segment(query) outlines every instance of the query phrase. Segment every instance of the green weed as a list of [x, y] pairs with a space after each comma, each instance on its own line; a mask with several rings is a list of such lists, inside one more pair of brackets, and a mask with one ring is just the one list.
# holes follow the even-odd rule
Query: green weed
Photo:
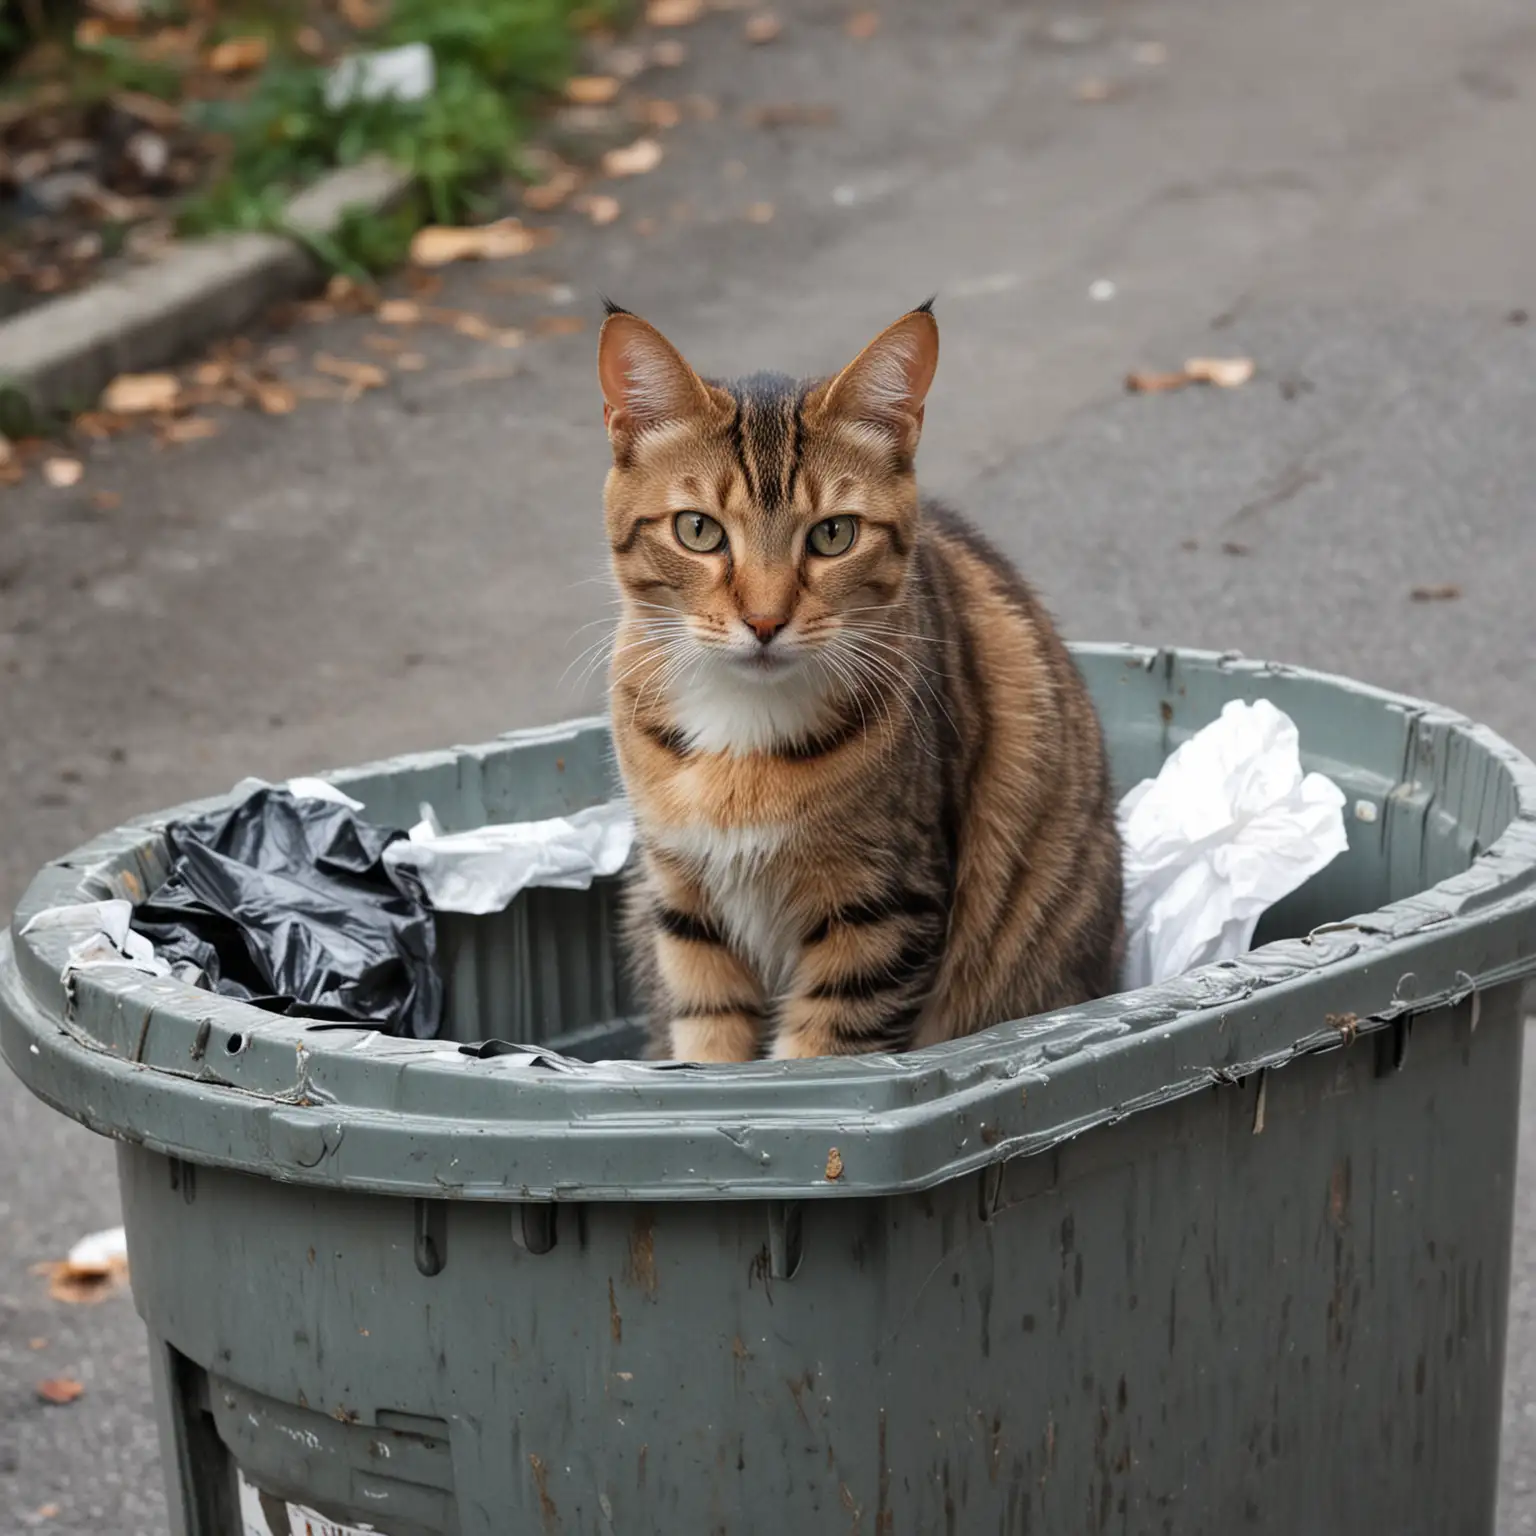
[[487, 212], [486, 189], [517, 167], [517, 153], [536, 102], [560, 85], [576, 64], [581, 26], [620, 19], [625, 0], [579, 5], [573, 0], [397, 0], [387, 23], [367, 41], [372, 48], [422, 41], [432, 50], [436, 67], [436, 89], [421, 102], [354, 102], [334, 111], [324, 102], [324, 70], [291, 58], [273, 60], [248, 100], [202, 104], [199, 125], [226, 138], [231, 150], [222, 176], [187, 206], [180, 221], [184, 232], [281, 227], [281, 205], [291, 194], [326, 171], [381, 153], [413, 172], [422, 197], [383, 215], [354, 214], [331, 238], [307, 240], [322, 260], [342, 271], [378, 272], [402, 259], [412, 231], [424, 221], [459, 223]]

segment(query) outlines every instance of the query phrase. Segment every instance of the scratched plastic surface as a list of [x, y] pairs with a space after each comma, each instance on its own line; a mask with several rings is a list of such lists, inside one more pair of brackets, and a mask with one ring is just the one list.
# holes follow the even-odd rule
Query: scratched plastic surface
[[[136, 1299], [151, 1334], [177, 1536], [238, 1530], [235, 1467], [269, 1496], [396, 1536], [498, 1536], [521, 1531], [1216, 1532], [1492, 1531], [1524, 977], [1536, 966], [1536, 772], [1504, 742], [1450, 713], [1338, 680], [1230, 659], [1096, 646], [1078, 654], [1105, 720], [1117, 780], [1133, 783], [1232, 698], [1269, 697], [1298, 721], [1307, 765], [1330, 773], [1349, 796], [1350, 852], [1266, 919], [1254, 954], [1170, 983], [899, 1058], [699, 1069], [634, 1061], [644, 1035], [616, 967], [612, 890], [533, 893], [497, 917], [443, 923], [452, 1040], [413, 1042], [311, 1027], [125, 970], [59, 979], [71, 933], [43, 932], [0, 948], [0, 1046], [14, 1071], [60, 1110], [118, 1139]], [[455, 826], [575, 809], [613, 791], [605, 728], [588, 722], [335, 774], [377, 819], [407, 822], [424, 798]], [[18, 912], [110, 894], [140, 896], [164, 874], [161, 825], [181, 809], [111, 834], [42, 871]]]

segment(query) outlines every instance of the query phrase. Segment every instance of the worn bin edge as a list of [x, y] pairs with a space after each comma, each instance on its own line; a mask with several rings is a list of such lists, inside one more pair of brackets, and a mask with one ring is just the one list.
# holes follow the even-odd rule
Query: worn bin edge
[[[1437, 707], [1352, 684], [1350, 690], [1467, 736], [1511, 773], [1517, 812], [1505, 831], [1466, 873], [1361, 919], [1267, 946], [1238, 961], [1086, 1007], [1008, 1025], [906, 1057], [664, 1071], [636, 1064], [563, 1064], [560, 1071], [519, 1074], [424, 1043], [409, 1071], [442, 1080], [443, 1109], [430, 1115], [401, 1115], [323, 1099], [308, 1103], [142, 1066], [86, 1042], [66, 1022], [81, 1004], [143, 1011], [145, 1033], [160, 1001], [195, 1000], [196, 1010], [263, 1030], [262, 1049], [295, 1050], [295, 1022], [125, 971], [76, 974], [67, 998], [56, 965], [69, 933], [29, 936], [30, 980], [51, 980], [52, 997], [25, 977], [9, 939], [0, 943], [0, 1052], [32, 1091], [94, 1129], [177, 1156], [296, 1182], [422, 1196], [511, 1200], [535, 1198], [754, 1199], [875, 1194], [922, 1189], [1007, 1158], [1042, 1150], [1087, 1128], [1343, 1041], [1327, 1014], [1327, 990], [1350, 992], [1349, 1031], [1373, 1029], [1523, 979], [1536, 969], [1536, 770], [1496, 734]], [[142, 847], [126, 827], [47, 867], [33, 888], [43, 905], [98, 898], [109, 859]], [[1319, 675], [1227, 658], [1109, 646], [1077, 649], [1139, 666], [1203, 665], [1302, 678]], [[496, 1080], [502, 1115], [466, 1125], [452, 1116], [453, 1085], [467, 1074]], [[1488, 967], [1475, 977], [1456, 965], [1457, 936], [1474, 911]], [[803, 1165], [807, 1134], [841, 1142], [842, 1177]], [[1299, 1035], [1282, 1006], [1293, 985], [1308, 985], [1317, 1028]], [[511, 736], [559, 743], [603, 724], [582, 720]], [[312, 1064], [339, 1054], [347, 1032], [307, 1042]], [[854, 1086], [879, 1112], [850, 1114], [838, 1104]], [[389, 770], [388, 762], [331, 775], [341, 785]], [[1157, 1090], [1148, 1094], [1147, 1050], [1164, 1052]], [[623, 1087], [626, 1113], [603, 1115], [601, 1101]], [[181, 812], [169, 811], [142, 820], [143, 839]], [[178, 1129], [179, 1138], [145, 1138], [147, 1124]], [[1140, 1083], [1141, 1092], [1116, 1096], [1120, 1073]], [[439, 1171], [451, 1158], [462, 1178], [446, 1185]], [[1389, 943], [1398, 964], [1372, 968]], [[398, 1041], [387, 1070], [401, 1071]], [[1409, 959], [1414, 986], [1401, 990]]]

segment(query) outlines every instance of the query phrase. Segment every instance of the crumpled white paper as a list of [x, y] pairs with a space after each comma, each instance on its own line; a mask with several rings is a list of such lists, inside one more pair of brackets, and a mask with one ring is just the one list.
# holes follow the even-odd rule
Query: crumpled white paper
[[627, 804], [617, 800], [578, 811], [568, 816], [533, 822], [494, 824], [457, 833], [444, 833], [424, 805], [424, 819], [411, 829], [408, 840], [396, 841], [385, 850], [384, 861], [392, 876], [416, 886], [436, 910], [481, 915], [503, 910], [520, 891], [531, 886], [587, 890], [595, 877], [616, 874], [629, 857], [636, 830]]
[[381, 50], [350, 55], [339, 61], [327, 75], [324, 90], [327, 109], [335, 113], [355, 103], [388, 100], [411, 102], [422, 100], [431, 95], [436, 85], [435, 58], [430, 46], [417, 42]]
[[[338, 787], [322, 779], [310, 777], [296, 777], [287, 780], [283, 786], [296, 798], [311, 798], [342, 805], [354, 811], [364, 809], [363, 803], [350, 796]], [[256, 777], [248, 777], [240, 780], [233, 788], [232, 794], [242, 801], [258, 790], [274, 787], [270, 782]]]
[[65, 1262], [68, 1269], [78, 1276], [107, 1275], [114, 1265], [127, 1262], [127, 1245], [125, 1228], [120, 1226], [90, 1234], [77, 1242], [70, 1250]]
[[149, 939], [131, 930], [132, 903], [124, 898], [99, 902], [61, 906], [40, 911], [20, 930], [24, 934], [48, 928], [68, 928], [94, 923], [95, 932], [71, 945], [63, 974], [106, 965], [129, 965], [147, 974], [165, 976], [173, 974], [171, 966], [157, 956]]
[[1126, 991], [1169, 979], [1198, 966], [1235, 957], [1249, 951], [1260, 915], [1347, 849], [1342, 792], [1325, 774], [1302, 774], [1297, 730], [1290, 718], [1266, 700], [1229, 702], [1218, 718], [1171, 754], [1156, 778], [1142, 781], [1123, 798], [1118, 811], [1123, 848], [1127, 946], [1121, 984]]

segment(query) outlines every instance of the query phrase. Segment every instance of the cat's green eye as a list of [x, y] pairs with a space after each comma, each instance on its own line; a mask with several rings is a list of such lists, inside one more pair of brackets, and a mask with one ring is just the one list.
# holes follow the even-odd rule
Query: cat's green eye
[[694, 511], [685, 511], [677, 514], [674, 520], [674, 529], [679, 542], [688, 550], [703, 554], [717, 552], [725, 542], [725, 531], [719, 522], [706, 514]]
[[825, 519], [812, 527], [808, 536], [808, 546], [813, 553], [826, 557], [843, 554], [851, 548], [855, 540], [857, 529], [857, 520], [849, 514]]

